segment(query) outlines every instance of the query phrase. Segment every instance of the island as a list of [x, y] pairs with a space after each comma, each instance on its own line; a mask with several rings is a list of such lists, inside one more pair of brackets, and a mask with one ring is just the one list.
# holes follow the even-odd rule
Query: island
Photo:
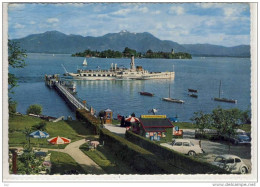
[[99, 52], [100, 51], [92, 51], [89, 49], [88, 49], [83, 52], [79, 52], [71, 55], [74, 57], [88, 57], [107, 58], [130, 58], [132, 54], [135, 58], [155, 58], [174, 59], [192, 59], [192, 58], [191, 54], [183, 52], [176, 52], [176, 54], [172, 48], [171, 52], [153, 52], [151, 49], [147, 50], [148, 51], [144, 53], [138, 52], [136, 50], [126, 47], [123, 52], [111, 50], [110, 49]]

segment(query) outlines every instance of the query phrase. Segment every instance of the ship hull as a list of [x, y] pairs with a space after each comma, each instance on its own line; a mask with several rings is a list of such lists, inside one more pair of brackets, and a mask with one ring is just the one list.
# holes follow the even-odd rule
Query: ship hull
[[231, 103], [235, 103], [236, 105], [237, 101], [237, 100], [228, 99], [224, 98], [214, 98], [215, 101], [224, 102]]
[[164, 101], [170, 102], [183, 104], [184, 102], [185, 101], [181, 100], [170, 98], [162, 98], [163, 102]]

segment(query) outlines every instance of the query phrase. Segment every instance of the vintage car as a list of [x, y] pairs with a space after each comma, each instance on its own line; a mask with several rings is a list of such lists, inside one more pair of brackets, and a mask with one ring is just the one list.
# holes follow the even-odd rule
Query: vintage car
[[190, 140], [180, 139], [176, 139], [172, 142], [171, 146], [172, 144], [172, 149], [176, 151], [184, 154], [188, 154], [189, 156], [193, 156], [197, 154], [200, 154], [204, 152], [199, 145], [194, 145]]
[[212, 163], [212, 165], [214, 165], [226, 170], [232, 173], [237, 173], [244, 174], [248, 173], [249, 169], [246, 165], [242, 160], [242, 159], [234, 155], [230, 155], [226, 154], [228, 155], [220, 155], [216, 157]]
[[224, 140], [229, 141], [234, 144], [237, 145], [250, 145], [251, 141], [251, 139], [246, 132], [240, 129], [238, 129], [237, 128], [236, 133], [235, 135], [230, 137], [226, 135], [223, 135], [222, 138]]

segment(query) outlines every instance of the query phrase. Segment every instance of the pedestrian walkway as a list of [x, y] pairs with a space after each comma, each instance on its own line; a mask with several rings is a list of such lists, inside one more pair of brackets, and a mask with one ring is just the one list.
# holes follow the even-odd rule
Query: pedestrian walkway
[[80, 146], [85, 143], [85, 139], [83, 139], [69, 144], [64, 148], [66, 149], [56, 149], [55, 151], [63, 152], [69, 154], [81, 167], [85, 170], [87, 174], [105, 174], [105, 171], [79, 149]]

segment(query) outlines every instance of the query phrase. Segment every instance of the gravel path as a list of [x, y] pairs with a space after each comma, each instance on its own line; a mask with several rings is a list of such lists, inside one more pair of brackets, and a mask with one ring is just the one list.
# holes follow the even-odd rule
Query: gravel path
[[85, 139], [82, 139], [71, 143], [66, 146], [65, 149], [51, 149], [41, 148], [42, 151], [49, 151], [47, 150], [53, 151], [62, 152], [70, 155], [84, 170], [88, 174], [105, 174], [105, 171], [91, 159], [86, 155], [79, 149], [80, 146], [85, 143]]
[[105, 174], [104, 170], [99, 166], [91, 159], [86, 155], [79, 149], [80, 146], [85, 143], [85, 139], [83, 139], [75, 142], [71, 143], [64, 148], [66, 149], [61, 149], [57, 150], [56, 148], [56, 152], [57, 151], [63, 152], [68, 154], [84, 169], [87, 173], [88, 174]]

